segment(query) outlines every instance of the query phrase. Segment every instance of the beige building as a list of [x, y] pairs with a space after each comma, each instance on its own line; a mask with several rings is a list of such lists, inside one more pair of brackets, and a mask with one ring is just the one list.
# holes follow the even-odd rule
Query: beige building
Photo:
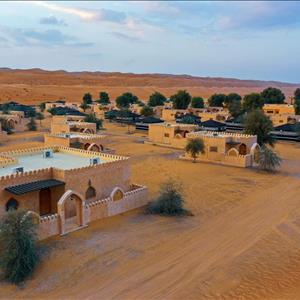
[[12, 131], [21, 132], [27, 130], [27, 126], [26, 126], [29, 121], [29, 119], [28, 118], [24, 118], [24, 113], [22, 112], [10, 112], [9, 114], [5, 114], [1, 113], [0, 116], [0, 120], [2, 127], [11, 129]]
[[300, 121], [300, 115], [288, 114], [272, 114], [274, 115], [269, 115], [269, 117], [271, 120], [274, 126], [277, 126], [285, 124], [295, 124], [295, 123]]
[[286, 114], [295, 115], [295, 110], [293, 105], [289, 104], [266, 104], [263, 106], [263, 110], [265, 114], [271, 116], [269, 115]]
[[51, 133], [54, 134], [78, 132], [94, 134], [97, 132], [96, 125], [95, 123], [91, 123], [85, 122], [83, 121], [85, 117], [83, 116], [54, 116], [52, 117], [51, 128]]
[[131, 183], [129, 161], [127, 157], [63, 147], [54, 146], [27, 149], [0, 153], [0, 218], [4, 216], [9, 209], [24, 209], [30, 211], [36, 218], [39, 225], [38, 231], [40, 240], [53, 235], [64, 234], [87, 226], [89, 222], [121, 213], [146, 204], [147, 200], [147, 188]]
[[149, 128], [148, 133], [149, 143], [181, 149], [184, 149], [186, 142], [186, 137], [188, 133], [199, 130], [199, 127], [196, 125], [182, 124], [160, 123], [156, 123], [154, 124], [149, 124]]
[[[225, 133], [202, 131], [198, 131], [187, 134], [187, 139], [199, 138], [203, 140], [205, 147], [205, 153], [199, 155], [197, 158], [198, 161], [210, 162], [240, 167], [250, 167], [254, 165], [254, 159], [256, 154], [260, 147], [257, 143], [257, 137], [253, 135], [240, 134], [232, 133]], [[189, 153], [185, 153], [182, 157], [184, 159], [192, 159]]]
[[49, 134], [45, 134], [44, 138], [44, 142], [46, 146], [61, 146], [81, 149], [93, 151], [97, 152], [114, 153], [114, 150], [107, 148], [107, 135], [93, 134], [79, 133], [75, 133], [69, 133]]
[[1, 122], [0, 125], [0, 143], [6, 142], [8, 139], [7, 134], [8, 133], [2, 130]]

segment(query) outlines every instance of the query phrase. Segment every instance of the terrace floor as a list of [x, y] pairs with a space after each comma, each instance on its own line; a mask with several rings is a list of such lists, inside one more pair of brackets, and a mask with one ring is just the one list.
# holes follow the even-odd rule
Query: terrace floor
[[[86, 167], [90, 165], [90, 157], [86, 157], [78, 155], [74, 155], [69, 153], [63, 153], [61, 152], [53, 153], [53, 157], [49, 158], [44, 158], [42, 152], [41, 152], [30, 155], [18, 156], [18, 164], [5, 167], [0, 169], [0, 176], [8, 175], [14, 173], [14, 169], [18, 167], [24, 167], [24, 172], [42, 169], [48, 168], [52, 167], [65, 170], [76, 168]], [[104, 161], [100, 159], [100, 163], [104, 163]]]

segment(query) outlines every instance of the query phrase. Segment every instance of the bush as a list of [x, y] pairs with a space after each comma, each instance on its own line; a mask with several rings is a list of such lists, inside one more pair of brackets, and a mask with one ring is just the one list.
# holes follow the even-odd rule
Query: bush
[[97, 124], [96, 125], [96, 127], [99, 131], [100, 128], [102, 128], [102, 120], [97, 118], [95, 114], [91, 113], [92, 114], [87, 115], [84, 120], [84, 122], [93, 123]]
[[9, 281], [9, 282], [17, 284], [23, 281], [32, 274], [39, 260], [36, 242], [37, 240], [36, 229], [36, 225], [33, 221], [32, 216], [23, 211], [10, 210], [4, 218], [3, 222], [0, 225], [0, 242], [1, 260], [0, 265], [4, 279]]
[[192, 108], [204, 108], [204, 101], [202, 97], [193, 97], [191, 103]]
[[150, 203], [146, 209], [146, 213], [151, 214], [157, 214], [167, 216], [173, 216], [192, 215], [184, 207], [184, 200], [180, 190], [182, 190], [181, 185], [173, 181], [169, 181], [161, 185], [160, 194], [156, 201]]
[[261, 170], [269, 172], [273, 172], [281, 165], [281, 161], [282, 161], [278, 154], [271, 149], [265, 146], [262, 146], [259, 152], [258, 157], [258, 168]]
[[37, 125], [35, 119], [32, 117], [31, 116], [29, 123], [26, 125], [29, 131], [36, 131], [37, 129]]
[[186, 152], [190, 154], [193, 159], [193, 161], [195, 164], [197, 156], [201, 153], [202, 154], [206, 153], [205, 152], [205, 145], [203, 139], [199, 138], [195, 138], [193, 139], [189, 139], [187, 143], [185, 148]]

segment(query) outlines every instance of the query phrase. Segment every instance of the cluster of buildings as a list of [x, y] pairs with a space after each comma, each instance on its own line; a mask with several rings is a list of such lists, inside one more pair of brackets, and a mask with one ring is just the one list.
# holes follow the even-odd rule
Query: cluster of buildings
[[[46, 103], [45, 112], [54, 109], [65, 109], [79, 113], [64, 115], [52, 115], [50, 131], [44, 135], [44, 147], [25, 149], [0, 153], [0, 218], [10, 209], [25, 209], [36, 218], [39, 225], [38, 230], [39, 238], [43, 239], [55, 235], [63, 235], [69, 232], [86, 227], [92, 221], [111, 216], [145, 205], [148, 201], [147, 194], [147, 187], [130, 182], [130, 165], [128, 157], [116, 155], [113, 150], [108, 148], [108, 139], [106, 135], [97, 133], [96, 124], [85, 122], [85, 113], [95, 113], [97, 118], [104, 119], [105, 113], [115, 110], [114, 105], [102, 106], [95, 104], [91, 105], [88, 112], [83, 112], [77, 103], [60, 102]], [[230, 115], [226, 109], [218, 107], [200, 108], [190, 108], [186, 110], [173, 109], [171, 103], [167, 103], [163, 106], [154, 107], [155, 116], [144, 118], [145, 122], [137, 122], [137, 126], [148, 130], [148, 143], [156, 145], [184, 150], [188, 141], [195, 138], [203, 139], [205, 151], [197, 156], [197, 161], [214, 163], [239, 167], [250, 167], [255, 166], [259, 147], [256, 136], [231, 131], [229, 124]], [[299, 122], [300, 116], [295, 115], [294, 107], [287, 104], [278, 105], [268, 104], [263, 107], [265, 114], [269, 116], [276, 128], [282, 126], [291, 126]], [[8, 115], [0, 112], [0, 141], [6, 141], [7, 137], [6, 132], [1, 129], [1, 123], [22, 132], [26, 122], [26, 112], [11, 110]], [[182, 124], [177, 121], [182, 119], [186, 116], [193, 116], [201, 121], [194, 124]], [[131, 114], [140, 114], [141, 105], [134, 104], [130, 106]], [[184, 153], [180, 158], [186, 160], [192, 159], [189, 153]]]

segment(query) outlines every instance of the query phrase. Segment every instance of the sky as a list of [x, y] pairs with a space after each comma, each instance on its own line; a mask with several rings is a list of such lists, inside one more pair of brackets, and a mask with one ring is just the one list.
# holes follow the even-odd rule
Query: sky
[[198, 1], [104, 1], [100, 2], [78, 1], [34, 1], [12, 2], [0, 1], [0, 67], [19, 68], [40, 68], [49, 70], [86, 71], [183, 74], [201, 76], [282, 81], [300, 83], [300, 2], [292, 1]]

